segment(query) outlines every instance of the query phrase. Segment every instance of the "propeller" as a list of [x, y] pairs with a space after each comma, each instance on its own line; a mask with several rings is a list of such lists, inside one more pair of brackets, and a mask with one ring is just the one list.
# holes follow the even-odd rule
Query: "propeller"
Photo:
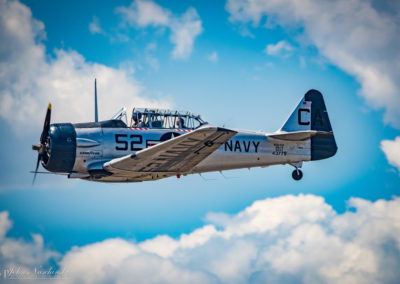
[[51, 104], [49, 103], [46, 114], [43, 129], [40, 138], [40, 143], [36, 145], [32, 145], [32, 149], [38, 151], [38, 156], [36, 166], [32, 183], [32, 185], [34, 185], [40, 162], [41, 161], [47, 162], [48, 156], [47, 157], [47, 152], [49, 141], [48, 142], [50, 125], [51, 113]]

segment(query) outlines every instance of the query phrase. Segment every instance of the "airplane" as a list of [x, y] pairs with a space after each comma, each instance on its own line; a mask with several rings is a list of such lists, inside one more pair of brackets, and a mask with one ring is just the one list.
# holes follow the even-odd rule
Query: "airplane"
[[[96, 80], [95, 82], [95, 121], [82, 123], [58, 123], [50, 124], [51, 112], [51, 103], [48, 107], [39, 144], [31, 146], [38, 152], [34, 181], [37, 173], [51, 173], [67, 175], [71, 179], [77, 178], [90, 181], [105, 182], [131, 182], [152, 181], [174, 176], [178, 178], [191, 174], [198, 174], [236, 169], [288, 164], [294, 167], [292, 178], [297, 181], [302, 179], [303, 175], [301, 169], [303, 162], [316, 161], [334, 156], [338, 150], [322, 94], [316, 90], [309, 90], [303, 97], [288, 119], [278, 131], [271, 133], [226, 128], [211, 125], [199, 115], [189, 112], [144, 108], [133, 108], [129, 123], [125, 106], [109, 120], [98, 121]], [[37, 172], [40, 163], [49, 172]]]

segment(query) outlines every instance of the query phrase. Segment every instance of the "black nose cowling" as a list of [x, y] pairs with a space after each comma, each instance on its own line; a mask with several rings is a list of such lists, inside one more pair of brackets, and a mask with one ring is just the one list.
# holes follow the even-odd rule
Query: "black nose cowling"
[[68, 173], [72, 171], [75, 162], [76, 154], [76, 134], [74, 126], [70, 123], [59, 123], [50, 125], [49, 136], [49, 141], [46, 153], [47, 159], [43, 159], [43, 167], [52, 172], [64, 173]]

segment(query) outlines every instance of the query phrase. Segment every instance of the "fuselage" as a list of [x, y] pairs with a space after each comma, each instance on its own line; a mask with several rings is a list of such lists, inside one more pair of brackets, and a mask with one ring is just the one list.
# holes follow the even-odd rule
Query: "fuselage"
[[[70, 161], [65, 169], [56, 168], [54, 172], [62, 172], [69, 173], [71, 178], [81, 178], [99, 181], [138, 181], [152, 179], [148, 176], [144, 177], [139, 173], [137, 178], [128, 179], [124, 177], [102, 175], [92, 179], [93, 172], [103, 171], [102, 166], [105, 162], [134, 153], [176, 137], [194, 131], [190, 129], [162, 129], [118, 127], [111, 123], [83, 123], [79, 124], [60, 124], [51, 125], [50, 137], [54, 136], [55, 129], [60, 127], [59, 131], [66, 132], [59, 135], [65, 137], [65, 144], [68, 150], [76, 149], [74, 155], [69, 151], [64, 151], [65, 155], [64, 160]], [[243, 130], [236, 130], [237, 134], [188, 172], [173, 173], [169, 175], [181, 175], [255, 167], [264, 167], [270, 165], [292, 163], [310, 160], [310, 141], [283, 141], [270, 138], [268, 133]], [[48, 170], [53, 171], [51, 167], [44, 165]], [[62, 152], [62, 145], [56, 149]], [[74, 139], [75, 143], [67, 144]]]

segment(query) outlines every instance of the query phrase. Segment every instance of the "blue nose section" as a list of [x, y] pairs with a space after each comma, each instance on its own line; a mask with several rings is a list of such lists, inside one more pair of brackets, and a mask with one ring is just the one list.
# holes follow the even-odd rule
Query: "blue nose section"
[[69, 123], [61, 123], [57, 124], [52, 124], [49, 131], [50, 141], [49, 149], [47, 150], [48, 154], [48, 162], [42, 165], [48, 170], [52, 172], [60, 172], [67, 173], [71, 172], [75, 162], [76, 154], [76, 134], [75, 129], [73, 125]]

